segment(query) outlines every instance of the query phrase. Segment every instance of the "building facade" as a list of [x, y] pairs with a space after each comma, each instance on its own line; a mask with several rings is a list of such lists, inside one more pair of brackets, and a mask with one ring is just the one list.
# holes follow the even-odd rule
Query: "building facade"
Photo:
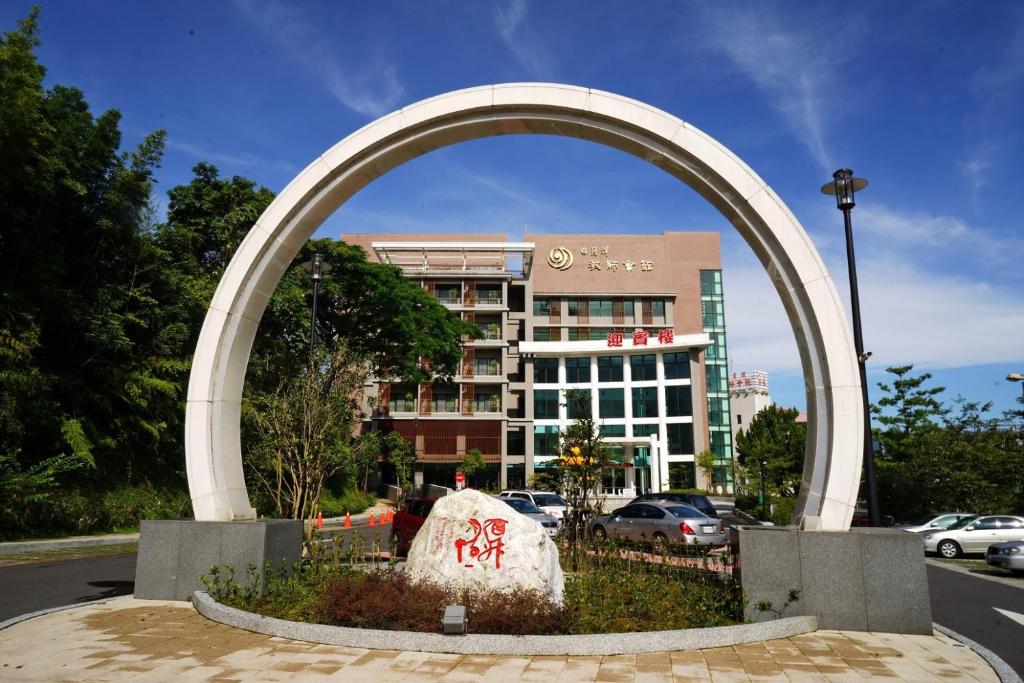
[[[536, 474], [557, 463], [559, 434], [582, 410], [594, 416], [619, 465], [604, 472], [604, 490], [623, 496], [672, 488], [711, 487], [712, 483], [696, 465], [696, 455], [708, 449], [715, 455], [713, 477], [720, 491], [731, 488], [732, 454], [722, 280], [718, 233], [669, 233], [650, 235], [537, 234], [512, 243], [503, 235], [389, 234], [345, 234], [344, 241], [363, 247], [371, 259], [398, 266], [446, 306], [480, 328], [481, 338], [465, 341], [461, 372], [450, 381], [422, 385], [376, 382], [366, 388], [372, 398], [374, 429], [398, 431], [416, 447], [416, 481], [452, 486], [455, 470], [468, 450], [478, 449], [489, 466], [483, 484], [504, 487], [527, 486]], [[565, 391], [577, 390], [584, 401], [570, 406]]]

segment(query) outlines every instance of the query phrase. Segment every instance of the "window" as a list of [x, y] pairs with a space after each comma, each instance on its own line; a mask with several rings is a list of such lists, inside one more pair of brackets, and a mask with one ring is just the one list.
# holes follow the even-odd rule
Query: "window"
[[999, 517], [995, 519], [1001, 529], [1010, 528], [1018, 529], [1024, 526], [1021, 521], [1012, 517]]
[[580, 341], [580, 328], [568, 328], [568, 341]]
[[525, 455], [525, 433], [522, 428], [508, 430], [507, 435], [507, 455]]
[[592, 410], [591, 403], [591, 394], [590, 390], [580, 390], [572, 390], [571, 394], [567, 394], [567, 415], [569, 419], [574, 419], [584, 417], [591, 417]]
[[623, 309], [624, 317], [629, 318], [634, 318], [634, 300], [625, 300], [623, 303]]
[[652, 303], [652, 316], [659, 316], [663, 318], [665, 315], [665, 302], [662, 300], [653, 300]]
[[590, 359], [587, 357], [580, 357], [576, 358], [565, 358], [566, 372], [566, 383], [586, 383], [590, 382]]
[[624, 389], [599, 389], [599, 411], [602, 419], [609, 418], [624, 418]]
[[668, 447], [669, 454], [692, 454], [694, 450], [693, 431], [693, 427], [691, 423], [676, 423], [667, 425]]
[[637, 505], [632, 505], [624, 508], [619, 511], [618, 517], [625, 518], [640, 518], [642, 513], [641, 512], [641, 506]]
[[993, 530], [997, 528], [996, 518], [991, 517], [982, 519], [976, 522], [972, 525], [974, 530]]
[[600, 435], [603, 437], [625, 437], [625, 424], [615, 424], [613, 425], [602, 425], [600, 428]]
[[534, 390], [534, 415], [535, 419], [556, 419], [559, 417], [558, 412], [558, 390], [554, 389], [548, 390]]
[[499, 284], [478, 284], [476, 288], [476, 296], [479, 304], [500, 304], [502, 300], [502, 286]]
[[558, 358], [534, 358], [534, 383], [550, 383], [554, 384], [558, 383]]
[[720, 397], [708, 397], [708, 422], [710, 426], [720, 426], [724, 427], [729, 425], [729, 402], [728, 398]]
[[602, 356], [598, 358], [598, 382], [619, 382], [623, 381], [623, 360], [622, 356]]
[[606, 340], [608, 335], [612, 330], [608, 328], [591, 328], [589, 335], [590, 340]]
[[558, 456], [558, 426], [534, 426], [534, 452], [535, 456]]
[[533, 341], [550, 341], [551, 337], [551, 329], [547, 327], [535, 327], [533, 334]]
[[719, 301], [708, 301], [706, 300], [702, 302], [702, 311], [703, 325], [705, 328], [712, 327], [724, 327], [724, 316], [722, 303]]
[[578, 316], [579, 312], [579, 304], [577, 300], [568, 300], [567, 305], [567, 314], [570, 316]]
[[680, 416], [692, 416], [693, 413], [690, 386], [686, 385], [665, 386], [666, 404], [666, 415], [671, 417]]
[[634, 437], [645, 437], [653, 435], [657, 437], [659, 434], [659, 426], [656, 424], [634, 424], [632, 429]]
[[536, 316], [546, 316], [550, 315], [550, 299], [534, 299], [533, 306], [533, 314]]
[[630, 357], [632, 382], [656, 380], [656, 358], [654, 354], [646, 355], [635, 355]]
[[688, 379], [690, 376], [689, 353], [681, 352], [683, 353], [668, 353], [664, 354], [664, 370], [666, 379]]
[[455, 304], [460, 303], [460, 286], [457, 284], [438, 283], [435, 289], [435, 296], [440, 303]]
[[692, 462], [668, 462], [669, 486], [672, 489], [686, 489], [695, 488], [695, 464]]
[[654, 417], [658, 417], [657, 391], [656, 387], [632, 388], [632, 409], [634, 418]]
[[715, 270], [703, 270], [700, 272], [701, 290], [701, 294], [707, 296], [719, 296], [723, 295], [722, 286], [721, 271]]
[[646, 519], [660, 519], [664, 518], [665, 514], [662, 510], [648, 505], [640, 505], [640, 517]]
[[742, 415], [738, 414], [736, 416], [736, 423], [737, 425], [741, 425], [742, 423]]
[[592, 317], [612, 317], [612, 300], [591, 299], [589, 303], [590, 308], [588, 313]]

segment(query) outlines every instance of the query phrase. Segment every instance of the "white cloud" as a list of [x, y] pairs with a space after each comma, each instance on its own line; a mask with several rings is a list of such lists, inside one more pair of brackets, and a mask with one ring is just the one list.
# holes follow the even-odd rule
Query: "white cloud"
[[391, 110], [404, 92], [395, 68], [378, 60], [352, 65], [353, 59], [346, 65], [338, 56], [327, 34], [302, 14], [301, 5], [289, 5], [271, 0], [235, 0], [235, 4], [245, 16], [257, 26], [294, 60], [304, 66], [314, 77], [319, 78], [334, 98], [349, 109], [368, 116], [377, 117]]
[[528, 26], [526, 0], [510, 0], [506, 5], [496, 4], [494, 18], [496, 29], [503, 42], [520, 64], [533, 77], [544, 80], [550, 72], [551, 57], [535, 32]]
[[[949, 239], [954, 248], [964, 248], [977, 238], [977, 230], [952, 217], [907, 216], [883, 209], [875, 226], [901, 226], [888, 234], [901, 236], [888, 242], [888, 257], [858, 261], [858, 278], [866, 350], [873, 351], [872, 364], [875, 368], [909, 363], [928, 368], [950, 368], [1024, 360], [1024, 287], [996, 285], [988, 281], [986, 272], [974, 278], [964, 274], [928, 269], [917, 263], [917, 248], [929, 248], [932, 231]], [[725, 272], [727, 329], [731, 360], [736, 370], [762, 369], [783, 376], [801, 373], [795, 338], [783, 307], [763, 268], [745, 248], [727, 254]], [[826, 263], [850, 321], [848, 277], [844, 251], [827, 256]], [[990, 237], [983, 249], [997, 249], [1000, 241]], [[863, 219], [856, 227], [869, 224]], [[942, 237], [932, 242], [942, 244]]]
[[294, 172], [296, 168], [293, 163], [282, 161], [270, 161], [260, 158], [248, 153], [237, 154], [220, 152], [208, 149], [192, 143], [168, 140], [167, 147], [182, 152], [197, 159], [237, 167], [260, 167], [264, 168], [271, 166], [287, 171]]
[[982, 188], [988, 184], [989, 172], [993, 165], [992, 158], [997, 146], [993, 144], [980, 144], [968, 151], [967, 157], [961, 165], [961, 171], [966, 178], [972, 199], [976, 199]]
[[819, 165], [827, 171], [834, 168], [826, 143], [825, 120], [837, 114], [835, 84], [841, 82], [839, 76], [842, 68], [853, 56], [851, 45], [860, 34], [855, 26], [847, 26], [841, 32], [822, 26], [812, 27], [802, 31], [782, 21], [769, 4], [759, 3], [749, 6], [708, 4], [700, 15], [698, 38], [706, 49], [724, 54], [736, 70], [749, 79], [770, 99], [772, 105], [785, 119], [796, 136], [807, 148]]

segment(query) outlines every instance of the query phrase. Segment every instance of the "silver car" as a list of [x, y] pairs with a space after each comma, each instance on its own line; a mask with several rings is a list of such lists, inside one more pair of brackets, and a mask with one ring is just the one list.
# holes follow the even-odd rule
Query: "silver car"
[[501, 498], [501, 500], [518, 512], [541, 524], [550, 537], [557, 534], [560, 524], [558, 519], [546, 513], [529, 501], [516, 498]]
[[1013, 573], [1019, 575], [1024, 575], [1024, 542], [1020, 541], [995, 544], [988, 547], [985, 560], [988, 565], [1007, 569]]
[[991, 544], [1013, 541], [1024, 541], [1024, 518], [1014, 516], [992, 515], [973, 518], [967, 518], [944, 530], [923, 532], [925, 552], [936, 553], [945, 558], [952, 559], [966, 553], [984, 553]]
[[565, 519], [570, 509], [569, 505], [562, 497], [555, 493], [543, 491], [517, 490], [501, 491], [499, 496], [502, 500], [509, 499], [519, 499], [528, 501], [541, 509], [541, 511], [558, 519]]
[[694, 507], [684, 504], [672, 502], [642, 502], [628, 505], [609, 514], [595, 517], [591, 524], [592, 533], [598, 538], [613, 537], [639, 542], [650, 542], [656, 547], [662, 547], [666, 542], [691, 545], [720, 545], [727, 541], [727, 533], [723, 528], [721, 520], [709, 517]]
[[951, 513], [931, 514], [924, 517], [911, 524], [899, 526], [895, 528], [910, 532], [919, 532], [940, 530], [948, 528], [966, 517], [977, 517], [976, 513], [966, 513], [958, 512], [956, 513]]

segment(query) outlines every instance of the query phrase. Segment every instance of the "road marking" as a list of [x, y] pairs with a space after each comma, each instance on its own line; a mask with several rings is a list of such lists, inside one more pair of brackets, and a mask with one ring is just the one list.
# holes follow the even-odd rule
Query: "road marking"
[[994, 607], [993, 609], [1001, 614], [1006, 617], [1016, 622], [1021, 625], [1024, 625], [1024, 614], [1021, 614], [1006, 610]]

